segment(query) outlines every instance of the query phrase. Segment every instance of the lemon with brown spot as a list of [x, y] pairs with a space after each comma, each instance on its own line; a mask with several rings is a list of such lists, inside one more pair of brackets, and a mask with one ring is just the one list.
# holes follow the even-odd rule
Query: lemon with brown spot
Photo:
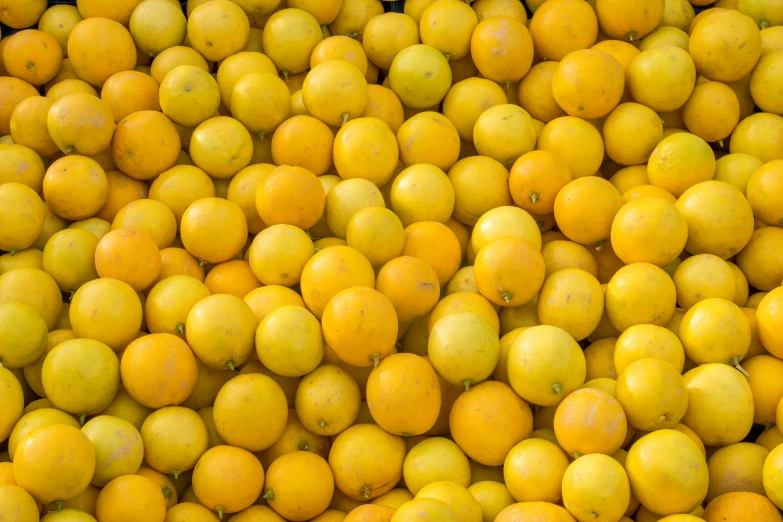
[[441, 52], [431, 46], [424, 44], [417, 44], [404, 48], [394, 57], [389, 70], [389, 81], [390, 87], [400, 99], [404, 105], [416, 109], [424, 109], [432, 107], [442, 101], [452, 84], [452, 74], [448, 62]]
[[421, 317], [427, 316], [437, 304], [440, 294], [440, 287], [436, 272], [423, 260], [408, 256], [403, 256], [393, 259], [384, 265], [378, 273], [376, 289], [388, 298], [394, 307], [399, 321], [405, 323]]
[[188, 40], [193, 48], [209, 60], [218, 61], [222, 60], [233, 54], [242, 50], [247, 42], [249, 31], [249, 20], [247, 16], [237, 4], [224, 0], [216, 0], [216, 3], [208, 2], [194, 9], [188, 18], [187, 31]]
[[217, 113], [220, 102], [220, 94], [217, 83], [205, 69], [197, 65], [184, 64], [175, 66], [166, 73], [160, 80], [160, 105], [163, 113], [175, 123], [187, 128], [194, 128]]
[[297, 414], [303, 425], [312, 432], [319, 435], [335, 435], [343, 431], [355, 422], [359, 413], [362, 395], [355, 379], [342, 368], [334, 364], [326, 364], [321, 366], [308, 375], [304, 377], [296, 391], [295, 403]]

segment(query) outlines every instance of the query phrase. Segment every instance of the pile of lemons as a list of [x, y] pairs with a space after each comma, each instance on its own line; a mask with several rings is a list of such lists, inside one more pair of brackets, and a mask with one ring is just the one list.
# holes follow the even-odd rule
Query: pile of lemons
[[783, 522], [783, 325], [783, 2], [763, 0], [679, 0], [406, 0], [403, 12], [386, 12], [381, 0], [188, 0], [86, 0], [48, 7], [46, 0], [0, 0], [0, 22], [19, 31], [0, 39], [0, 516], [3, 522], [437, 522]]

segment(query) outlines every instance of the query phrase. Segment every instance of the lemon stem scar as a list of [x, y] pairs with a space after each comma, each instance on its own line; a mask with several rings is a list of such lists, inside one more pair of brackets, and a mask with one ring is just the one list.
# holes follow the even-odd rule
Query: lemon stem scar
[[369, 499], [370, 497], [371, 489], [372, 489], [369, 485], [365, 485], [365, 486], [361, 488], [361, 497], [365, 499]]
[[168, 499], [167, 500], [172, 498], [173, 490], [167, 487], [163, 487], [162, 490], [164, 498]]
[[635, 37], [636, 37], [636, 33], [635, 31], [631, 31], [628, 35], [629, 41], [633, 42]]
[[327, 425], [326, 421], [322, 420], [320, 420], [319, 423], [319, 427], [321, 428], [325, 428]]
[[204, 260], [199, 260], [199, 265], [198, 265], [200, 269], [202, 269], [206, 266], [207, 262]]
[[371, 359], [373, 363], [373, 367], [378, 367], [378, 366], [380, 362], [380, 357], [378, 353], [374, 353], [371, 357]]
[[718, 143], [719, 147], [723, 148], [724, 144], [724, 143], [722, 139], [717, 141], [719, 142]]
[[228, 361], [225, 366], [230, 370], [232, 370], [232, 371], [236, 369], [233, 361]]
[[444, 53], [444, 56], [447, 61], [450, 61], [451, 59], [451, 54], [449, 53]]
[[171, 471], [170, 472], [176, 481], [177, 480], [180, 473], [180, 471], [178, 470], [173, 470]]
[[322, 24], [324, 25], [321, 25], [321, 31], [325, 33], [327, 31], [328, 27], [326, 24]]
[[557, 394], [560, 394], [562, 391], [562, 387], [560, 383], [554, 383], [552, 386], [553, 391]]
[[769, 28], [769, 23], [766, 21], [762, 21], [760, 24], [760, 29], [766, 29], [768, 26]]
[[68, 146], [65, 151], [65, 155], [70, 155], [75, 153], [76, 152], [76, 148], [73, 146]]
[[305, 441], [300, 441], [298, 445], [298, 449], [301, 451], [309, 451], [310, 447], [308, 443]]
[[263, 141], [265, 137], [266, 133], [264, 132], [259, 132], [258, 135], [260, 140]]
[[512, 81], [508, 80], [507, 79], [504, 83], [504, 85], [506, 89], [510, 89], [513, 83]]
[[534, 193], [531, 193], [529, 197], [529, 199], [532, 203], [536, 203], [539, 199], [539, 198], [538, 194]]
[[348, 34], [346, 35], [351, 38], [356, 39], [360, 36], [358, 32], [355, 31]]
[[607, 242], [607, 240], [606, 239], [602, 239], [596, 243], [596, 251], [598, 252], [602, 252]]
[[178, 323], [176, 326], [175, 331], [179, 334], [184, 334], [185, 330], [185, 325], [182, 323]]
[[53, 503], [55, 507], [55, 513], [60, 512], [64, 503], [65, 502], [61, 500], [57, 500], [53, 502]]
[[748, 378], [750, 376], [746, 370], [741, 366], [739, 361], [739, 357], [733, 357], [733, 358], [729, 360], [729, 364], [733, 366], [738, 370], [744, 375]]
[[80, 416], [80, 425], [84, 425], [87, 414], [86, 413], [82, 413]]
[[466, 391], [469, 390], [472, 383], [472, 381], [470, 380], [465, 380], [461, 382], [464, 386]]
[[594, 518], [598, 518], [599, 514], [595, 512], [591, 512], [591, 517]]
[[220, 520], [224, 519], [223, 518], [224, 509], [223, 506], [216, 506], [216, 511]]
[[510, 292], [504, 291], [502, 293], [501, 291], [501, 296], [506, 303], [510, 303], [511, 300], [513, 296]]
[[343, 125], [347, 123], [349, 119], [350, 115], [349, 113], [344, 113], [340, 116], [342, 116], [342, 123]]
[[273, 500], [274, 502], [275, 498], [274, 492], [272, 489], [268, 489], [264, 495], [263, 498], [267, 499], [268, 500]]
[[582, 453], [578, 451], [574, 451], [573, 455], [575, 459], [576, 459], [582, 456]]
[[284, 81], [288, 82], [289, 78], [289, 72], [286, 70], [282, 70], [281, 72], [284, 78]]

